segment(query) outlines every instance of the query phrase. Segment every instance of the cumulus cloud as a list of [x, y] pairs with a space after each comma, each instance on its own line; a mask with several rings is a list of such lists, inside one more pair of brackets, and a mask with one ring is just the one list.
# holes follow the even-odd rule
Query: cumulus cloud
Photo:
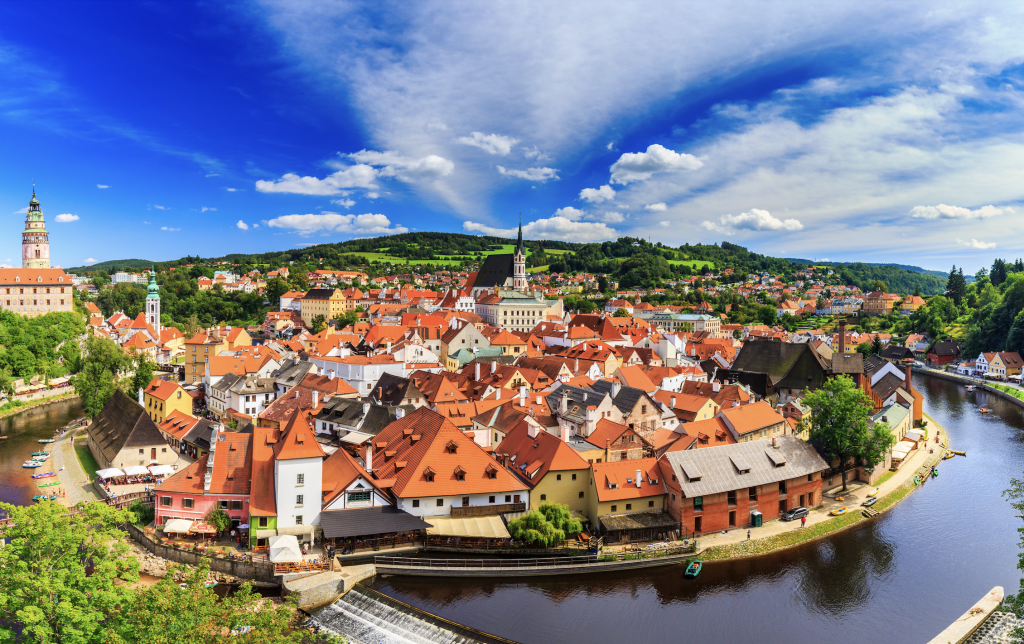
[[983, 242], [972, 238], [968, 240], [957, 239], [957, 242], [961, 245], [976, 249], [984, 250], [996, 247], [996, 243]]
[[736, 215], [729, 214], [720, 216], [720, 223], [708, 221], [701, 222], [702, 227], [711, 231], [732, 234], [738, 230], [759, 231], [777, 231], [781, 230], [792, 231], [802, 230], [804, 226], [801, 222], [795, 219], [789, 219], [781, 220], [771, 215], [768, 211], [759, 209], [751, 209], [753, 210]]
[[[358, 164], [353, 166], [345, 167], [322, 179], [311, 176], [302, 176], [292, 173], [286, 173], [282, 178], [275, 181], [258, 180], [255, 185], [257, 191], [265, 193], [283, 193], [322, 196], [336, 195], [346, 189], [355, 188], [376, 188], [375, 180], [377, 176], [377, 170], [367, 164]], [[229, 192], [235, 189], [228, 188]]]
[[664, 220], [660, 222], [659, 221], [659, 225], [663, 227], [669, 227], [672, 223], [668, 220]]
[[380, 214], [345, 215], [326, 211], [319, 214], [293, 214], [272, 219], [267, 222], [268, 226], [274, 228], [290, 229], [301, 235], [308, 235], [316, 233], [348, 233], [368, 235], [373, 234], [382, 235], [408, 232], [408, 228], [400, 225], [392, 225], [387, 216]]
[[166, 231], [178, 231], [182, 230], [179, 228], [175, 228], [163, 226], [162, 228], [161, 226], [161, 230]]
[[571, 207], [565, 207], [559, 209], [555, 212], [555, 216], [563, 217], [572, 221], [577, 221], [587, 217], [587, 212]]
[[243, 220], [239, 220], [236, 224], [236, 227], [242, 230], [247, 230], [249, 229], [249, 225], [244, 222]]
[[160, 205], [154, 205], [151, 207], [160, 210], [168, 210], [171, 208]]
[[701, 168], [704, 164], [700, 159], [685, 153], [681, 154], [657, 144], [653, 144], [648, 147], [646, 152], [634, 153], [624, 153], [611, 167], [611, 182], [625, 185], [632, 182], [646, 180], [658, 172], [695, 170]]
[[967, 208], [942, 204], [936, 206], [916, 206], [910, 210], [912, 218], [933, 219], [983, 219], [1004, 214], [1015, 213], [1011, 207], [1000, 208], [989, 205], [973, 210]]
[[235, 192], [239, 190], [237, 188], [233, 188], [227, 187], [229, 188], [224, 188], [229, 192]]
[[664, 211], [667, 209], [667, 205], [663, 201], [658, 203], [650, 204], [645, 206], [646, 210], [654, 212]]
[[524, 170], [507, 169], [499, 164], [496, 169], [503, 175], [542, 183], [550, 179], [558, 180], [557, 169], [545, 167], [535, 167]]
[[[451, 174], [455, 167], [452, 161], [433, 154], [417, 159], [399, 154], [392, 151], [379, 152], [364, 149], [358, 152], [346, 155], [358, 163], [375, 167], [379, 177], [394, 177], [406, 182], [421, 181], [433, 181]], [[376, 186], [351, 186], [353, 187], [376, 188]]]
[[95, 263], [99, 260], [96, 260], [96, 259], [91, 257], [84, 260], [84, 263], [89, 264]]
[[521, 148], [525, 157], [530, 158], [534, 158], [538, 161], [550, 160], [552, 158], [550, 156], [540, 151], [536, 145], [531, 148], [527, 148], [525, 147]]
[[205, 206], [201, 207], [201, 212], [214, 211], [218, 210], [217, 209], [216, 207], [208, 207]]
[[347, 209], [356, 204], [355, 200], [344, 198], [342, 199], [337, 199], [331, 200], [331, 203], [337, 205], [341, 206]]
[[[602, 223], [574, 221], [562, 216], [554, 216], [546, 219], [538, 219], [523, 226], [523, 236], [535, 239], [554, 239], [587, 242], [601, 241], [616, 238], [619, 232]], [[517, 234], [516, 229], [501, 229], [474, 222], [468, 221], [463, 224], [464, 230], [489, 235], [511, 238]]]
[[64, 223], [76, 221], [80, 219], [78, 215], [64, 213], [66, 214], [59, 214], [55, 217], [55, 221], [60, 223]]
[[509, 154], [512, 148], [519, 140], [511, 137], [494, 134], [484, 135], [483, 133], [473, 131], [470, 136], [457, 138], [456, 142], [477, 147], [493, 155], [496, 154], [504, 156]]
[[606, 200], [612, 200], [615, 196], [615, 190], [609, 185], [604, 185], [597, 189], [587, 188], [583, 189], [579, 194], [579, 198], [592, 203], [599, 203]]
[[608, 223], [619, 223], [624, 221], [628, 216], [616, 211], [608, 211], [610, 212], [597, 213], [591, 216], [594, 219]]
[[97, 184], [97, 188], [100, 189], [106, 189], [110, 187], [109, 185]]
[[614, 142], [609, 142], [606, 147], [606, 149], [610, 151], [614, 149]]

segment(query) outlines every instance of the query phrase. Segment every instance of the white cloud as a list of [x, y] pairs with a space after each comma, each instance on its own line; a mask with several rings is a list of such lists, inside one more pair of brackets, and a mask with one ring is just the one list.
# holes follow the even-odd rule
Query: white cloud
[[[583, 242], [601, 241], [615, 238], [620, 233], [603, 223], [573, 221], [567, 218], [559, 216], [554, 216], [547, 219], [539, 219], [524, 225], [523, 230], [524, 237], [535, 239], [548, 239], [569, 240]], [[474, 222], [468, 221], [463, 223], [464, 230], [472, 232], [479, 232], [484, 234], [510, 238], [517, 234], [516, 229], [501, 229]]]
[[237, 188], [233, 188], [227, 187], [229, 188], [224, 188], [229, 192], [235, 192], [239, 190]]
[[667, 205], [663, 201], [658, 203], [650, 204], [645, 206], [646, 210], [654, 212], [664, 211], [667, 209]]
[[64, 213], [66, 214], [59, 214], [55, 217], [55, 221], [61, 223], [66, 223], [76, 221], [80, 219], [78, 215]]
[[508, 169], [498, 164], [497, 169], [501, 174], [530, 181], [545, 182], [549, 179], [558, 179], [557, 173], [557, 169], [545, 167], [534, 167], [523, 170]]
[[609, 142], [606, 147], [606, 149], [610, 151], [614, 149], [614, 142]]
[[555, 216], [559, 217], [563, 217], [572, 221], [578, 221], [587, 217], [587, 212], [571, 207], [565, 207], [559, 209], [555, 212]]
[[801, 222], [795, 219], [789, 219], [781, 220], [771, 215], [767, 210], [756, 209], [736, 215], [729, 214], [720, 216], [720, 223], [705, 221], [700, 225], [707, 230], [732, 234], [738, 230], [759, 231], [776, 231], [780, 230], [793, 231], [803, 230], [804, 226]]
[[254, 223], [251, 225], [253, 229], [259, 228], [259, 224], [255, 223]]
[[591, 216], [591, 218], [611, 224], [623, 222], [628, 216], [616, 211], [611, 211], [609, 212], [597, 213]]
[[249, 225], [244, 222], [243, 220], [239, 220], [236, 224], [236, 227], [242, 230], [247, 230], [249, 229]]
[[990, 205], [974, 210], [967, 208], [942, 204], [935, 206], [916, 206], [910, 210], [912, 218], [935, 219], [983, 219], [1004, 214], [1011, 214], [1015, 211], [1011, 207], [1000, 208]]
[[160, 210], [168, 210], [171, 208], [160, 205], [154, 205], [151, 207]]
[[106, 189], [110, 187], [109, 185], [97, 184], [97, 188], [100, 189]]
[[161, 227], [161, 230], [166, 231], [178, 231], [182, 230], [179, 228], [175, 228], [169, 227], [163, 226], [165, 227]]
[[217, 177], [221, 176], [220, 175], [216, 173], [209, 173], [205, 175], [206, 178]]
[[326, 211], [319, 214], [296, 214], [279, 217], [268, 221], [267, 225], [275, 228], [290, 229], [302, 235], [308, 235], [316, 233], [349, 233], [365, 235], [375, 235], [394, 234], [408, 232], [406, 227], [399, 225], [392, 225], [387, 216], [380, 214], [344, 215]]
[[[378, 167], [377, 174], [381, 177], [394, 177], [404, 181], [435, 181], [452, 173], [455, 166], [451, 160], [432, 154], [419, 159], [404, 156], [392, 151], [379, 152], [364, 149], [358, 152], [346, 155], [359, 163]], [[350, 187], [376, 188], [374, 185]]]
[[534, 146], [530, 148], [525, 147], [521, 148], [525, 157], [530, 158], [534, 158], [538, 161], [544, 161], [552, 159], [550, 156], [540, 151], [537, 147], [538, 146]]
[[370, 192], [367, 192], [365, 196], [370, 199], [376, 199], [380, 196], [378, 192], [374, 191]]
[[646, 152], [634, 153], [624, 153], [611, 167], [611, 182], [625, 185], [629, 183], [648, 179], [656, 173], [670, 171], [682, 171], [699, 169], [705, 164], [699, 159], [689, 154], [681, 154], [657, 144], [653, 144], [648, 147]]
[[659, 225], [663, 227], [669, 227], [671, 224], [671, 222], [667, 220], [662, 220], [664, 221], [659, 222]]
[[22, 215], [27, 214], [28, 208], [27, 206], [23, 208], [15, 211], [14, 212], [13, 214], [20, 215]]
[[218, 210], [217, 209], [216, 207], [208, 207], [205, 206], [201, 207], [201, 212], [214, 211]]
[[352, 207], [356, 202], [353, 200], [345, 198], [341, 199], [337, 199], [331, 200], [331, 203], [337, 205], [341, 206], [347, 209]]
[[149, 225], [152, 223], [148, 221], [144, 221], [141, 223], [148, 225]]
[[508, 155], [515, 144], [519, 142], [519, 139], [495, 134], [484, 135], [483, 133], [473, 131], [469, 137], [460, 137], [455, 140], [463, 144], [477, 147], [491, 154]]
[[972, 238], [968, 240], [957, 239], [958, 244], [970, 247], [971, 248], [983, 250], [995, 248], [997, 244], [995, 243], [984, 242]]
[[86, 264], [92, 264], [97, 262], [98, 260], [94, 259], [96, 258], [89, 258], [85, 259], [84, 262]]
[[286, 173], [281, 179], [274, 181], [258, 180], [255, 185], [257, 191], [265, 193], [284, 193], [321, 196], [336, 195], [345, 189], [352, 188], [376, 188], [375, 180], [378, 172], [368, 164], [356, 164], [339, 170], [323, 179], [310, 176], [301, 177], [293, 173]]
[[598, 203], [607, 200], [614, 200], [616, 192], [610, 185], [604, 185], [597, 189], [587, 188], [583, 189], [579, 194], [579, 198], [592, 203]]

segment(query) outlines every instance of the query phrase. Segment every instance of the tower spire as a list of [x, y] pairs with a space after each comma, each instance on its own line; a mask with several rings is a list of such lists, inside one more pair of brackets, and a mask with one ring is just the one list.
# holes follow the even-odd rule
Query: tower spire
[[523, 238], [522, 231], [521, 214], [520, 212], [519, 216], [518, 237], [517, 248], [521, 253], [523, 250]]

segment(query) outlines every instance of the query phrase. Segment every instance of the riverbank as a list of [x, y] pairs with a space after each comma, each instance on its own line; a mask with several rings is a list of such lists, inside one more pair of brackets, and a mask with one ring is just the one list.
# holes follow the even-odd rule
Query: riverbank
[[53, 397], [38, 400], [31, 402], [11, 401], [0, 407], [0, 420], [32, 409], [70, 400], [79, 398], [78, 394], [73, 392], [63, 393]]

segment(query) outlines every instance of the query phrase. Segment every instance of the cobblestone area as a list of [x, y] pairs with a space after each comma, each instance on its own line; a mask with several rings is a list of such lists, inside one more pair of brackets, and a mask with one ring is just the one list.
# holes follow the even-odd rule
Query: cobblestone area
[[[55, 443], [50, 445], [52, 454], [51, 462], [61, 484], [59, 488], [65, 492], [65, 496], [58, 499], [58, 501], [71, 507], [81, 501], [88, 502], [101, 500], [98, 492], [89, 482], [89, 478], [81, 467], [74, 450], [71, 439], [71, 435], [77, 435], [76, 441], [85, 441], [84, 430], [77, 430], [74, 434], [70, 433], [62, 435]], [[48, 490], [53, 488], [44, 488]]]
[[[146, 548], [129, 538], [130, 554], [138, 559], [140, 563], [140, 572], [156, 577], [165, 577], [167, 572], [168, 561], [149, 552]], [[246, 581], [228, 574], [211, 570], [208, 578], [219, 583], [238, 584]], [[183, 563], [178, 565], [184, 568], [175, 576], [175, 581], [182, 581], [186, 572], [194, 567]]]
[[1012, 630], [1018, 627], [1024, 627], [1024, 620], [1018, 618], [1011, 613], [1001, 612], [995, 612], [966, 640], [964, 644], [1010, 644], [1015, 641], [1009, 635]]

